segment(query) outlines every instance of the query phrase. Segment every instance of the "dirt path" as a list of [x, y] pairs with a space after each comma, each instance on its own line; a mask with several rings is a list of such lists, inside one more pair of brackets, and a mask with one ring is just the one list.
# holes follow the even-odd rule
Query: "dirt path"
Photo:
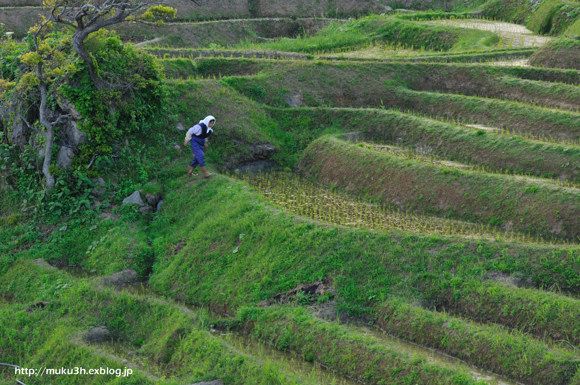
[[553, 38], [545, 36], [540, 36], [535, 34], [524, 26], [505, 22], [491, 21], [476, 19], [464, 19], [462, 20], [439, 20], [426, 22], [426, 24], [437, 25], [443, 25], [471, 29], [475, 29], [493, 32], [499, 35], [502, 39], [500, 46], [511, 47], [540, 47], [548, 43]]

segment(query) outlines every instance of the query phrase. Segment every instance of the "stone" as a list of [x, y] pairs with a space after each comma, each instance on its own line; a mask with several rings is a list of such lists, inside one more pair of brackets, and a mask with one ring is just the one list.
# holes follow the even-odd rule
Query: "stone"
[[73, 148], [66, 146], [61, 146], [58, 153], [57, 158], [57, 164], [60, 168], [67, 169], [71, 167], [74, 156], [74, 152]]
[[122, 204], [125, 205], [133, 205], [144, 206], [145, 204], [144, 202], [140, 191], [135, 191], [129, 196], [124, 199], [123, 198]]
[[102, 277], [101, 281], [103, 285], [113, 287], [118, 289], [133, 285], [138, 283], [139, 279], [137, 274], [135, 270], [131, 269], [127, 269]]
[[65, 132], [68, 146], [75, 148], [82, 144], [86, 141], [86, 136], [83, 132], [79, 130], [77, 125], [75, 121], [71, 121], [66, 125]]
[[269, 160], [255, 160], [257, 161], [248, 162], [237, 166], [234, 170], [235, 173], [246, 174], [254, 174], [264, 172], [271, 171], [277, 168], [277, 164], [273, 161]]
[[276, 151], [276, 147], [273, 145], [269, 143], [265, 143], [261, 144], [253, 144], [252, 147], [252, 158], [255, 160], [263, 159], [267, 159], [271, 158]]
[[91, 192], [91, 195], [95, 197], [102, 197], [105, 193], [105, 187], [106, 183], [102, 177], [98, 177], [93, 181], [95, 185]]
[[12, 127], [12, 143], [22, 149], [28, 142], [29, 132], [28, 128], [22, 120], [23, 119], [15, 118]]
[[289, 106], [292, 107], [299, 107], [303, 105], [303, 98], [302, 94], [292, 94], [294, 95], [289, 95], [286, 97], [286, 101]]
[[139, 208], [139, 212], [143, 214], [151, 213], [153, 210], [153, 208], [152, 207], [148, 205], [144, 205]]
[[95, 343], [104, 342], [110, 340], [112, 336], [110, 332], [107, 327], [103, 326], [96, 326], [87, 331], [83, 337], [84, 341], [91, 343]]
[[43, 268], [52, 270], [56, 270], [56, 268], [48, 263], [47, 261], [41, 258], [37, 259], [36, 259], [32, 262], [36, 265]]
[[158, 203], [161, 199], [161, 195], [159, 194], [155, 194], [147, 193], [145, 196], [145, 200], [149, 206], [156, 207]]

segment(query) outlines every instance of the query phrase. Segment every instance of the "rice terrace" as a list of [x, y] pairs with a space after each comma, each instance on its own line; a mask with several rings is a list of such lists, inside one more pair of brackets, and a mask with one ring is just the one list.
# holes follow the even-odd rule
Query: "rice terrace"
[[0, 385], [148, 385], [580, 385], [580, 1], [565, 0], [0, 0]]

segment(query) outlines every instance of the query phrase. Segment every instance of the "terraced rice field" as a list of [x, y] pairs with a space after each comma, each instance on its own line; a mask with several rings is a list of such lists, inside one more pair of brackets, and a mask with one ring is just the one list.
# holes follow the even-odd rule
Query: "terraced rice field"
[[443, 20], [429, 21], [428, 23], [432, 25], [444, 25], [472, 29], [489, 31], [497, 34], [502, 38], [500, 46], [513, 47], [540, 47], [548, 43], [552, 38], [544, 36], [538, 36], [524, 26], [516, 24], [496, 21], [465, 19], [461, 20]]
[[[181, 171], [189, 155], [175, 151], [178, 163], [161, 163], [156, 177], [168, 180], [162, 210], [142, 220], [126, 213], [101, 215], [90, 226], [83, 223], [44, 235], [19, 226], [0, 227], [0, 254], [7, 255], [0, 265], [0, 361], [31, 367], [87, 366], [131, 367], [131, 378], [66, 376], [57, 378], [14, 376], [11, 368], [0, 367], [0, 384], [113, 384], [188, 384], [219, 379], [225, 384], [298, 385], [410, 384], [441, 385], [576, 385], [580, 383], [580, 268], [580, 72], [528, 66], [527, 57], [551, 39], [514, 24], [473, 19], [424, 21], [408, 24], [438, 41], [437, 46], [422, 46], [421, 38], [389, 35], [390, 16], [373, 17], [356, 32], [360, 39], [346, 39], [339, 27], [325, 29], [331, 20], [321, 19], [297, 32], [291, 19], [238, 19], [166, 24], [167, 38], [154, 29], [134, 32], [128, 27], [122, 34], [160, 58], [166, 72], [171, 117], [185, 125], [207, 112], [218, 117], [217, 134], [208, 153], [209, 163], [223, 162], [211, 181], [186, 178]], [[142, 286], [117, 287], [103, 278], [126, 268], [136, 269]], [[482, 32], [492, 46], [467, 51], [457, 44], [474, 30]], [[86, 332], [103, 324], [113, 334], [104, 341], [87, 341]], [[166, 141], [169, 148], [181, 141], [183, 132], [171, 132]], [[91, 235], [85, 243], [63, 234], [69, 230]], [[266, 37], [254, 34], [264, 23], [277, 30]], [[211, 24], [216, 36], [191, 32]], [[232, 34], [227, 23], [245, 26]], [[449, 32], [430, 27], [453, 27]]]

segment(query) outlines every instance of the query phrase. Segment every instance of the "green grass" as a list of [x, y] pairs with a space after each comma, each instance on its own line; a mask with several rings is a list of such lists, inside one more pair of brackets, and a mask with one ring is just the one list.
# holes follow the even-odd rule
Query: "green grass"
[[479, 324], [438, 312], [431, 311], [394, 299], [380, 305], [374, 325], [385, 332], [415, 343], [442, 351], [467, 362], [513, 379], [526, 383], [539, 385], [543, 384], [566, 385], [570, 383], [579, 365], [578, 357], [571, 351], [551, 347], [522, 333], [509, 331], [496, 325], [487, 325]]
[[437, 307], [481, 322], [502, 324], [529, 334], [559, 342], [567, 343], [571, 346], [577, 346], [580, 341], [580, 326], [577, 321], [580, 316], [580, 307], [577, 299], [546, 292], [541, 292], [531, 289], [510, 287], [499, 283], [484, 283], [473, 281], [439, 285], [434, 283], [436, 288], [432, 289], [432, 304]]
[[[467, 123], [480, 124], [503, 129], [535, 138], [577, 143], [580, 137], [580, 118], [576, 112], [550, 109], [519, 102], [437, 92], [411, 90], [403, 86], [407, 76], [402, 69], [408, 68], [413, 69], [412, 65], [338, 63], [334, 64], [322, 63], [293, 63], [275, 71], [261, 73], [252, 77], [225, 77], [223, 83], [260, 102], [279, 107], [289, 106], [289, 100], [299, 95], [299, 106], [370, 107], [388, 106], [444, 119], [452, 119]], [[505, 81], [487, 77], [485, 70], [474, 67], [473, 71], [482, 75], [484, 83], [489, 82], [495, 87], [494, 95], [502, 90], [508, 93], [510, 88]], [[429, 70], [435, 71], [437, 67], [415, 66], [425, 79], [425, 84], [433, 84], [433, 80], [429, 80]], [[515, 82], [524, 86], [523, 95], [538, 99], [536, 93], [530, 89], [530, 84], [520, 80]], [[573, 93], [577, 92], [566, 86], [555, 86], [546, 83], [541, 85], [547, 94], [554, 94], [551, 90], [566, 87]], [[461, 82], [450, 80], [454, 90], [462, 90]], [[477, 82], [472, 75], [467, 81], [467, 89]], [[454, 67], [456, 74], [462, 73], [462, 66]], [[539, 83], [535, 83], [531, 88], [539, 87]]]
[[[221, 379], [229, 384], [296, 385], [302, 383], [291, 374], [284, 373], [274, 361], [258, 362], [249, 354], [237, 351], [225, 341], [206, 330], [209, 326], [209, 318], [204, 312], [185, 311], [180, 306], [148, 296], [123, 293], [101, 288], [89, 279], [76, 279], [61, 271], [40, 266], [28, 261], [20, 261], [0, 278], [0, 295], [9, 297], [12, 303], [6, 311], [0, 306], [0, 318], [3, 324], [12, 326], [1, 330], [0, 346], [5, 354], [2, 358], [29, 368], [34, 364], [49, 367], [65, 367], [84, 366], [89, 368], [101, 365], [116, 368], [127, 363], [100, 359], [94, 352], [99, 350], [108, 352], [116, 345], [122, 346], [154, 373], [168, 378], [163, 384], [191, 383], [206, 380]], [[106, 326], [113, 335], [114, 343], [88, 344], [81, 339], [83, 332], [96, 325]], [[79, 383], [104, 383], [102, 376], [63, 376], [60, 383], [68, 384]], [[137, 374], [121, 383], [126, 384], [158, 383]], [[26, 312], [27, 306], [40, 299], [49, 302], [48, 308]]]
[[379, 42], [386, 43], [408, 48], [444, 51], [450, 50], [485, 49], [491, 47], [499, 41], [498, 35], [488, 32], [448, 27], [427, 26], [414, 22], [391, 16], [383, 16], [375, 15], [344, 23], [334, 23], [324, 28], [316, 34], [296, 39], [286, 38], [264, 43], [248, 43], [240, 45], [239, 48], [266, 49], [294, 52], [304, 52], [308, 53], [340, 51], [360, 47]]
[[241, 310], [238, 316], [243, 329], [251, 335], [274, 346], [279, 350], [293, 352], [301, 356], [304, 360], [316, 362], [351, 379], [369, 384], [443, 384], [466, 385], [483, 383], [472, 379], [470, 375], [464, 372], [442, 368], [427, 362], [424, 358], [407, 355], [385, 345], [377, 338], [352, 331], [347, 327], [317, 319], [299, 307], [295, 309], [273, 308], [269, 309], [246, 308]]
[[330, 137], [324, 137], [311, 143], [298, 167], [304, 175], [327, 185], [334, 185], [353, 193], [406, 210], [428, 215], [433, 215], [508, 228], [537, 236], [575, 241], [578, 212], [580, 205], [577, 193], [560, 188], [523, 181], [514, 180], [510, 177], [457, 169], [429, 164], [361, 147]]
[[530, 278], [535, 285], [546, 287], [556, 285], [565, 290], [573, 290], [579, 283], [574, 269], [575, 247], [536, 246], [495, 242], [458, 240], [454, 241], [433, 236], [419, 236], [393, 231], [381, 233], [358, 229], [343, 229], [295, 219], [269, 207], [242, 183], [219, 177], [212, 181], [189, 185], [175, 184], [167, 198], [167, 204], [162, 215], [155, 220], [152, 229], [158, 236], [153, 242], [158, 258], [150, 283], [157, 292], [194, 304], [229, 310], [266, 299], [304, 283], [331, 277], [336, 285], [340, 309], [356, 314], [396, 292], [411, 296], [423, 296], [418, 289], [420, 282], [430, 282], [431, 277], [451, 278], [449, 271], [460, 276], [482, 277], [486, 271], [500, 270], [509, 274], [516, 272]]
[[536, 52], [530, 59], [530, 63], [535, 66], [565, 68], [577, 70], [580, 70], [580, 66], [577, 59], [580, 52], [580, 44], [577, 40], [565, 38], [561, 38], [552, 42]]
[[379, 143], [404, 146], [454, 161], [463, 162], [499, 172], [528, 174], [578, 182], [580, 177], [578, 166], [580, 159], [580, 151], [574, 146], [570, 146], [532, 141], [504, 134], [477, 130], [450, 123], [442, 122], [392, 110], [377, 109], [329, 108], [318, 107], [314, 108], [269, 108], [268, 112], [278, 123], [281, 129], [290, 132], [297, 142], [291, 150], [295, 153], [301, 153], [309, 143], [320, 135], [356, 131], [361, 132], [366, 139]]
[[373, 204], [361, 199], [323, 187], [290, 173], [270, 173], [270, 174], [243, 178], [250, 184], [258, 190], [266, 199], [290, 213], [302, 216], [326, 223], [381, 231], [398, 230], [416, 234], [461, 237], [469, 239], [481, 239], [498, 240], [512, 242], [531, 242], [542, 243], [539, 239], [513, 232], [507, 232], [491, 227], [468, 222], [418, 215], [398, 210], [379, 204]]
[[565, 0], [544, 0], [537, 2], [532, 2], [524, 0], [490, 0], [483, 5], [482, 9], [482, 13], [484, 17], [502, 20], [526, 25], [530, 29], [536, 33], [558, 35], [560, 34], [577, 20], [579, 7], [577, 2]]

